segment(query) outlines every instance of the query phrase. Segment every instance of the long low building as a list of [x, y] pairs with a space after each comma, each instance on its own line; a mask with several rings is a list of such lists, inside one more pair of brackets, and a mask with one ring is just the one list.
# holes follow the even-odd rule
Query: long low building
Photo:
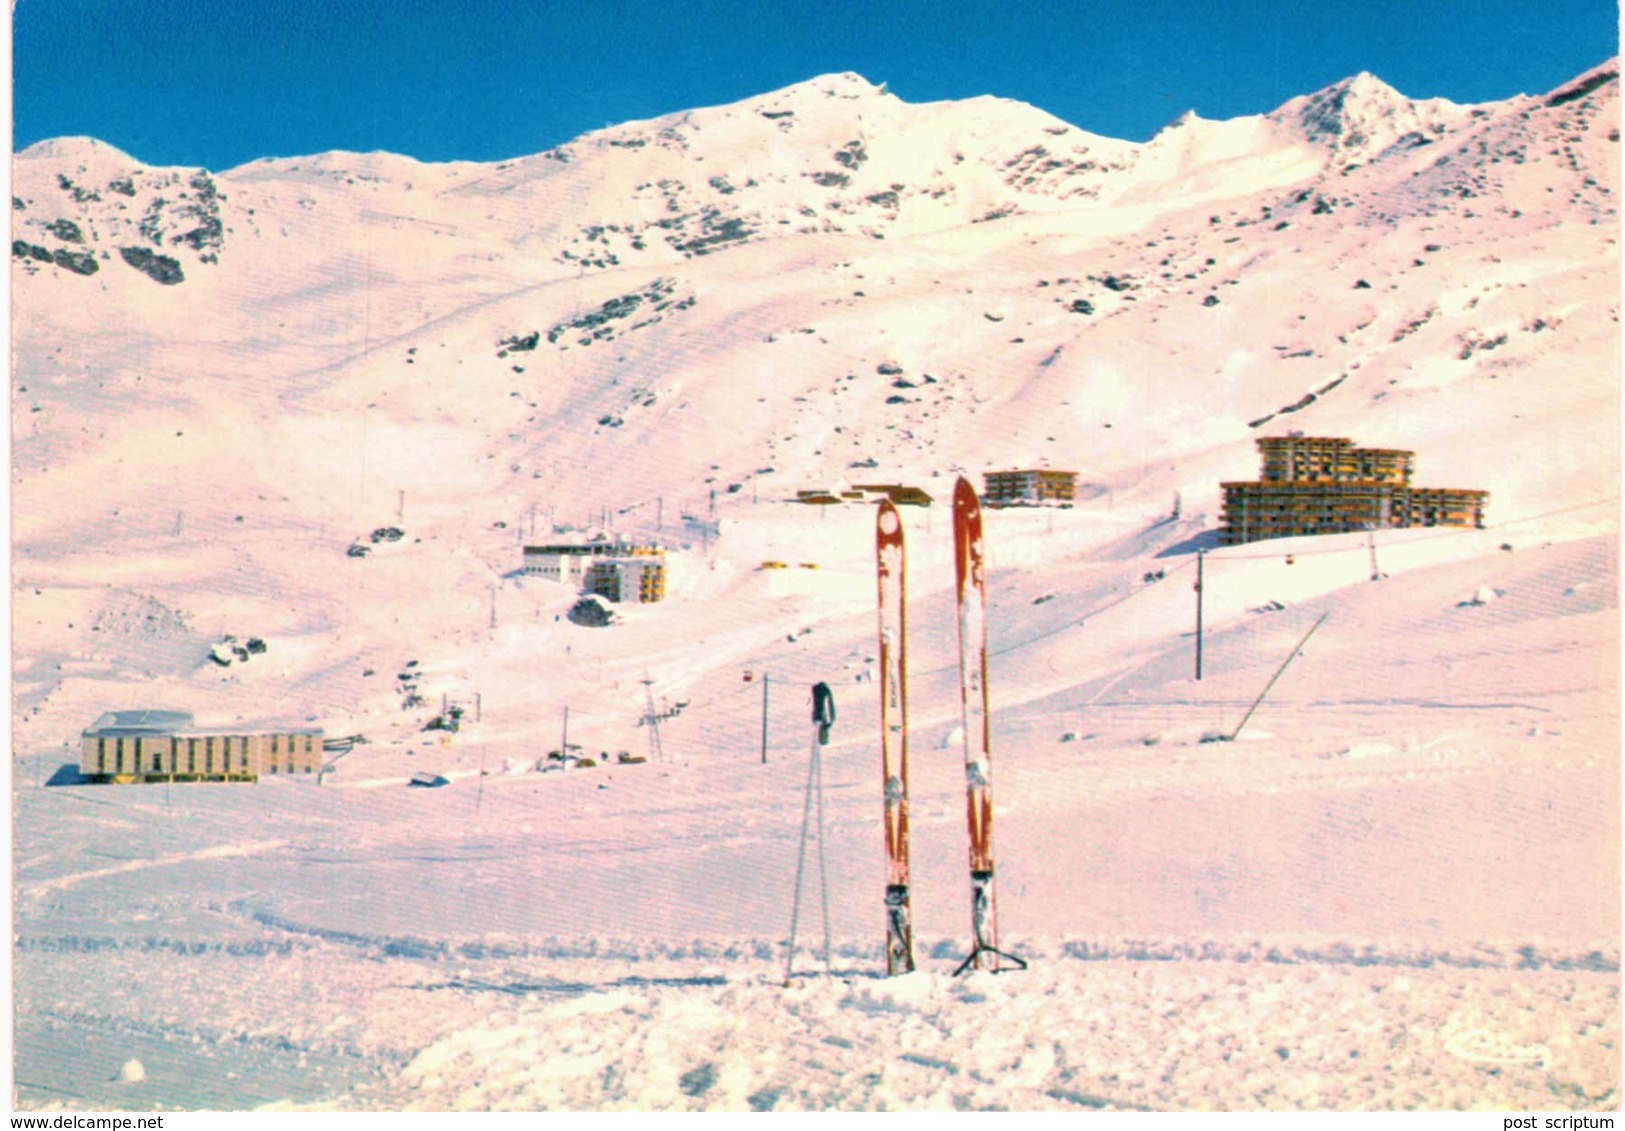
[[1230, 482], [1221, 484], [1224, 494], [1220, 543], [1226, 546], [1276, 538], [1367, 530], [1442, 526], [1483, 529], [1488, 492], [1477, 490], [1413, 487], [1373, 481], [1288, 483]]
[[820, 488], [798, 489], [794, 502], [807, 505], [843, 505], [847, 503], [874, 503], [883, 498], [890, 499], [894, 504], [927, 507], [932, 505], [932, 497], [921, 488], [902, 484], [857, 484], [847, 488]]
[[198, 728], [190, 712], [163, 710], [107, 711], [82, 733], [80, 774], [96, 782], [134, 783], [160, 781], [254, 781], [263, 775], [315, 774], [322, 766], [322, 729], [276, 725], [241, 725], [228, 728]]
[[1344, 438], [1287, 436], [1260, 438], [1261, 478], [1255, 481], [1222, 482], [1221, 545], [1236, 545], [1275, 538], [1366, 530], [1436, 526], [1483, 528], [1489, 493], [1484, 490], [1418, 487], [1411, 484], [1416, 454], [1398, 449], [1363, 449]]

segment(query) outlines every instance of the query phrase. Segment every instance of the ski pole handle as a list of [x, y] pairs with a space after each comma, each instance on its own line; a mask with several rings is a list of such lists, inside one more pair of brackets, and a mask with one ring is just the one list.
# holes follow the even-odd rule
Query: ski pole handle
[[812, 722], [819, 727], [819, 745], [827, 745], [829, 733], [835, 719], [835, 706], [832, 692], [827, 683], [819, 682], [812, 687]]

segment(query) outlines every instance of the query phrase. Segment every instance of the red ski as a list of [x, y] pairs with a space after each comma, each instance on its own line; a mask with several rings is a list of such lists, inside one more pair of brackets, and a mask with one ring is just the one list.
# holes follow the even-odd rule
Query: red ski
[[877, 513], [876, 540], [879, 628], [879, 662], [881, 677], [881, 743], [887, 883], [885, 897], [887, 932], [887, 975], [905, 974], [915, 968], [912, 937], [908, 840], [905, 560], [904, 538], [900, 515], [891, 500], [884, 499]]
[[986, 680], [985, 563], [981, 512], [976, 492], [962, 476], [955, 486], [953, 512], [960, 660], [959, 664], [968, 807], [969, 851], [974, 949], [954, 973], [971, 968], [999, 971], [1001, 958], [1025, 969], [1026, 962], [998, 949], [992, 830], [993, 818], [990, 771], [990, 729]]

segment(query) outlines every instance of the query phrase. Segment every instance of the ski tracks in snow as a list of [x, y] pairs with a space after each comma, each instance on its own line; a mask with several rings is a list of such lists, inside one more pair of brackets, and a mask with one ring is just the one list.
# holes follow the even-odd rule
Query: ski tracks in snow
[[194, 851], [149, 858], [133, 858], [109, 867], [74, 873], [18, 886], [20, 894], [34, 896], [67, 889], [88, 881], [157, 868], [171, 867], [192, 862], [257, 856], [285, 847], [289, 842], [282, 840], [262, 840], [212, 846]]

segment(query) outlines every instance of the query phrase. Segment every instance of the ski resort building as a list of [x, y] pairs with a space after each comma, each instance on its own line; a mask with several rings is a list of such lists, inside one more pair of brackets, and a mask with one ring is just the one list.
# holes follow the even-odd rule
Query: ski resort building
[[665, 552], [657, 546], [628, 544], [601, 538], [590, 542], [523, 546], [521, 572], [527, 575], [538, 576], [568, 584], [584, 585], [594, 561], [605, 558], [661, 557]]
[[880, 497], [888, 498], [896, 505], [931, 506], [932, 497], [920, 488], [901, 484], [853, 484], [853, 490], [862, 493], [866, 501], [873, 501]]
[[810, 505], [837, 505], [849, 502], [872, 503], [881, 498], [888, 498], [896, 505], [929, 506], [933, 503], [931, 496], [920, 488], [901, 484], [861, 484], [835, 491], [825, 488], [802, 489], [797, 491], [795, 502]]
[[1357, 448], [1348, 439], [1288, 436], [1258, 439], [1262, 465], [1260, 481], [1221, 483], [1224, 496], [1220, 543], [1234, 545], [1274, 538], [1378, 529], [1441, 526], [1483, 528], [1488, 491], [1415, 487], [1411, 482], [1416, 456], [1411, 451]]
[[94, 781], [124, 784], [160, 781], [252, 782], [262, 775], [310, 774], [320, 770], [323, 758], [322, 731], [318, 728], [239, 726], [224, 729], [196, 728], [190, 712], [162, 710], [107, 711], [82, 733], [80, 773]]
[[1077, 472], [1031, 469], [993, 472], [984, 473], [985, 489], [981, 501], [983, 505], [994, 508], [1017, 506], [1045, 506], [1049, 505], [1070, 506], [1075, 502], [1077, 494]]
[[593, 559], [591, 555], [576, 547], [538, 547], [526, 546], [523, 550], [522, 573], [568, 584], [581, 584]]
[[1409, 485], [1414, 470], [1415, 456], [1413, 452], [1401, 450], [1356, 448], [1348, 439], [1293, 436], [1260, 438], [1257, 442], [1262, 462], [1261, 480], [1265, 482], [1332, 481], [1349, 482], [1372, 481]]
[[654, 603], [664, 599], [666, 588], [666, 564], [664, 559], [645, 555], [619, 558], [600, 558], [593, 561], [586, 574], [584, 585], [588, 592], [618, 603]]

